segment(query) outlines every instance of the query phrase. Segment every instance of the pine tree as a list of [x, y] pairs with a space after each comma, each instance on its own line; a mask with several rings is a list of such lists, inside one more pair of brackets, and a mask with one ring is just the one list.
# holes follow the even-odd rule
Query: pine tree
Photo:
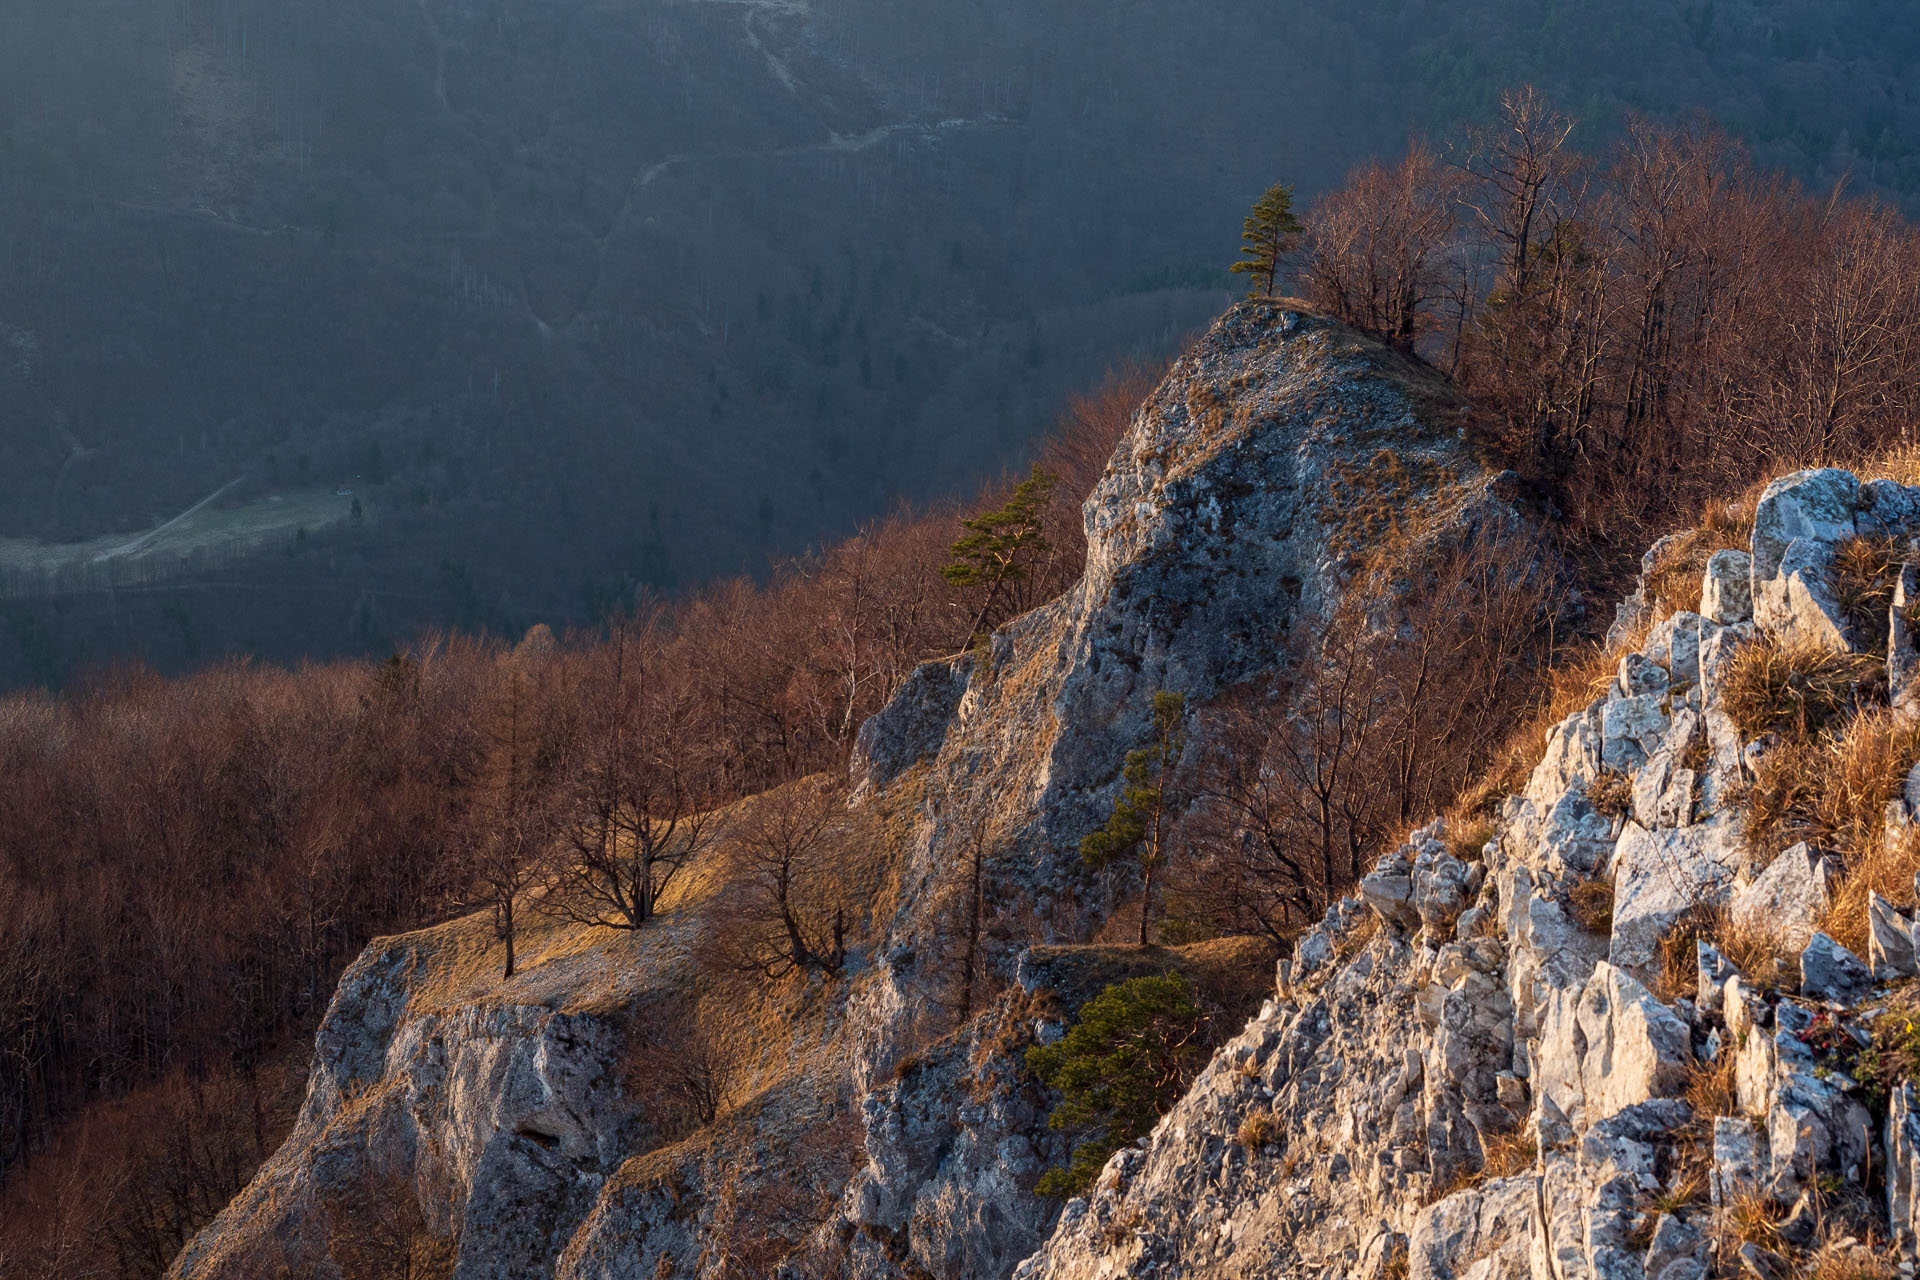
[[1034, 1188], [1040, 1195], [1071, 1196], [1090, 1186], [1114, 1151], [1150, 1131], [1184, 1091], [1193, 1068], [1202, 1058], [1206, 1020], [1185, 977], [1176, 972], [1112, 983], [1082, 1009], [1072, 1029], [1061, 1041], [1028, 1050], [1026, 1064], [1043, 1082], [1063, 1093], [1062, 1101], [1049, 1115], [1049, 1129], [1083, 1131], [1067, 1167], [1050, 1170]]
[[961, 521], [967, 532], [950, 546], [952, 561], [940, 571], [948, 583], [961, 588], [986, 587], [986, 592], [969, 632], [970, 638], [989, 630], [1007, 589], [1028, 576], [1030, 563], [1052, 551], [1044, 529], [1044, 518], [1059, 478], [1035, 465], [1029, 478], [1021, 482], [1003, 507]]
[[1234, 262], [1231, 272], [1250, 275], [1249, 297], [1273, 296], [1282, 259], [1296, 246], [1304, 228], [1292, 210], [1293, 194], [1291, 185], [1277, 184], [1268, 189], [1255, 205], [1244, 223], [1242, 260]]
[[1153, 696], [1153, 738], [1149, 744], [1128, 753], [1123, 765], [1123, 791], [1106, 823], [1081, 842], [1082, 859], [1098, 868], [1129, 857], [1137, 859], [1144, 874], [1139, 941], [1142, 946], [1148, 944], [1155, 870], [1163, 859], [1167, 823], [1173, 807], [1170, 776], [1184, 749], [1185, 701], [1181, 694], [1162, 690]]

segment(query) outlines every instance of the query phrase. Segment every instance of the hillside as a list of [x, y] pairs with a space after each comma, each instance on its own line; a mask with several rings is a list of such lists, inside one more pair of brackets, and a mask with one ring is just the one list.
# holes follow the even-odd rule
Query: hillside
[[1489, 117], [1498, 92], [1531, 79], [1583, 120], [1590, 142], [1613, 135], [1626, 112], [1710, 110], [1773, 165], [1822, 188], [1841, 178], [1906, 201], [1918, 187], [1912, 69], [1920, 34], [1899, 3], [1407, 3], [1084, 7], [1047, 3], [486, 3], [20, 0], [0, 35], [0, 419], [0, 538], [33, 544], [9, 569], [155, 527], [240, 476], [233, 508], [351, 486], [365, 519], [208, 547], [202, 560], [155, 558], [114, 594], [7, 573], [0, 681], [49, 684], [131, 653], [175, 671], [239, 650], [277, 659], [390, 652], [433, 623], [517, 635], [533, 622], [590, 622], [639, 588], [697, 584], [841, 534], [899, 499], [942, 497], [1000, 468], [1112, 362], [1165, 357], [1219, 310], [1238, 216], [1277, 177], [1323, 192], [1358, 159]]
[[[775, 1263], [862, 1276], [1004, 1276], [1044, 1238], [1057, 1209], [1031, 1185], [1069, 1149], [1045, 1130], [1045, 1094], [1018, 1064], [1036, 1018], [1056, 1023], [1142, 959], [1191, 972], [1236, 1020], [1272, 953], [1257, 941], [1204, 943], [1172, 953], [1088, 947], [1106, 922], [1143, 909], [1131, 875], [1091, 875], [1076, 850], [1112, 803], [1124, 755], [1148, 733], [1155, 693], [1178, 693], [1199, 709], [1282, 673], [1317, 627], [1290, 636], [1288, 621], [1329, 618], [1385, 539], [1400, 569], [1452, 565], [1478, 548], [1505, 547], [1515, 590], [1549, 570], [1471, 435], [1447, 384], [1405, 356], [1299, 308], [1249, 303], [1220, 321], [1144, 404], [1086, 505], [1087, 573], [1068, 593], [1007, 625], [969, 655], [923, 667], [861, 732], [850, 787], [829, 775], [789, 784], [730, 809], [655, 923], [631, 933], [541, 922], [528, 925], [507, 978], [487, 916], [375, 943], [347, 972], [320, 1029], [309, 1096], [289, 1142], [173, 1266], [174, 1276], [244, 1276], [268, 1267], [328, 1275], [387, 1222], [367, 1206], [398, 1203], [408, 1249], [439, 1250], [457, 1275], [771, 1275]], [[707, 1110], [691, 1121], [671, 1103], [674, 1065], [707, 1060]], [[795, 929], [764, 944], [766, 883], [792, 884]], [[1400, 587], [1401, 608], [1443, 592], [1440, 582]], [[1398, 537], [1384, 539], [1380, 504], [1393, 503]], [[1468, 683], [1453, 688], [1468, 707], [1489, 695]], [[790, 882], [760, 878], [770, 864], [790, 867]]]
[[1592, 698], [1553, 726], [1523, 791], [1499, 799], [1490, 827], [1471, 833], [1435, 822], [1387, 857], [1280, 964], [1275, 995], [1145, 1141], [1109, 1162], [1093, 1195], [1068, 1205], [1050, 1242], [1015, 1273], [1026, 1280], [1124, 1275], [1442, 1277], [1764, 1275], [1886, 1277], [1911, 1273], [1915, 1244], [1914, 873], [1920, 866], [1915, 820], [1914, 652], [1908, 627], [1920, 490], [1832, 469], [1783, 476], [1740, 513], [1751, 528], [1703, 531], [1654, 549]]

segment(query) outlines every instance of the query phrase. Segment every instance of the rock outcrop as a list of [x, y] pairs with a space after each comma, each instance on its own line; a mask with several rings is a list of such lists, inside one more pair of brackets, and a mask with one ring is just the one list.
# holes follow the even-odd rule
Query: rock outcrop
[[[1830, 864], [1804, 843], [1765, 862], [1745, 840], [1744, 784], [1767, 742], [1745, 742], [1721, 703], [1730, 657], [1748, 643], [1850, 647], [1859, 642], [1836, 603], [1835, 554], [1857, 532], [1904, 540], [1920, 534], [1920, 491], [1821, 470], [1782, 478], [1764, 493], [1749, 551], [1725, 550], [1708, 560], [1700, 608], [1656, 625], [1604, 694], [1553, 728], [1523, 793], [1506, 798], [1489, 841], [1469, 853], [1472, 905], [1456, 916], [1418, 911], [1417, 869], [1450, 835], [1437, 824], [1382, 861], [1353, 897], [1298, 942], [1288, 981], [1146, 1140], [1112, 1158], [1093, 1193], [1067, 1206], [1049, 1243], [1015, 1273], [1023, 1280], [1268, 1276], [1688, 1280], [1709, 1275], [1717, 1212], [1751, 1200], [1769, 1227], [1724, 1244], [1720, 1258], [1757, 1275], [1789, 1275], [1790, 1255], [1842, 1220], [1897, 1240], [1911, 1275], [1916, 1231], [1915, 1152], [1920, 1150], [1913, 1084], [1896, 1086], [1883, 1124], [1868, 1105], [1885, 1066], [1877, 1009], [1888, 984], [1915, 977], [1913, 921], [1874, 898], [1869, 961], [1818, 930], [1830, 895]], [[1708, 938], [1721, 920], [1760, 930], [1799, 961], [1784, 975], [1743, 975]], [[1631, 813], [1596, 808], [1597, 783], [1617, 769], [1633, 783]], [[1874, 1207], [1867, 1177], [1884, 1169], [1886, 1196]], [[1865, 1240], [1824, 1244], [1845, 1258]], [[1612, 911], [1581, 909], [1599, 893]]]
[[[1083, 942], [1113, 905], [1108, 887], [1085, 873], [1076, 846], [1112, 803], [1124, 754], [1144, 736], [1154, 692], [1172, 689], [1197, 704], [1282, 662], [1294, 622], [1329, 610], [1354, 562], [1384, 529], [1440, 544], [1521, 520], [1466, 432], [1464, 413], [1444, 382], [1420, 364], [1303, 309], [1255, 303], [1235, 308], [1180, 362], [1135, 418], [1085, 509], [1089, 563], [1077, 589], [1006, 626], [969, 657], [923, 668], [858, 736], [853, 797], [835, 837], [877, 855], [864, 874], [856, 945], [840, 978], [733, 995], [717, 991], [701, 957], [723, 924], [724, 886], [698, 868], [655, 922], [630, 935], [534, 919], [521, 943], [521, 973], [499, 980], [488, 922], [476, 918], [377, 943], [345, 975], [318, 1036], [311, 1088], [294, 1133], [234, 1204], [185, 1250], [170, 1274], [198, 1280], [284, 1270], [327, 1278], [339, 1274], [328, 1245], [369, 1195], [416, 1206], [430, 1234], [453, 1243], [457, 1277], [691, 1277], [728, 1265], [772, 1268], [782, 1250], [800, 1249], [842, 1275], [973, 1280], [1004, 1275], [1047, 1238], [1060, 1207], [1030, 1194], [1032, 1182], [1062, 1155], [1018, 1050], [1044, 1029], [1025, 1002], [1063, 995], [1018, 986], [966, 1026], [946, 1033], [954, 895], [976, 847], [994, 900], [1011, 905], [988, 941], [1008, 975], [1022, 942]], [[625, 1046], [666, 1008], [703, 1019], [735, 1065], [723, 1116], [689, 1138], [666, 1131], [625, 1069]], [[1412, 916], [1437, 929], [1484, 887], [1451, 856], [1410, 862]], [[1451, 1053], [1470, 1074], [1507, 1026], [1460, 1002]], [[1444, 1167], [1467, 1167], [1479, 1152], [1468, 1111], [1455, 1108]], [[1482, 948], [1460, 959], [1487, 986], [1496, 957]], [[1652, 745], [1660, 726], [1645, 718], [1623, 732]], [[1474, 1074], [1476, 1092], [1497, 1100], [1503, 1085]]]

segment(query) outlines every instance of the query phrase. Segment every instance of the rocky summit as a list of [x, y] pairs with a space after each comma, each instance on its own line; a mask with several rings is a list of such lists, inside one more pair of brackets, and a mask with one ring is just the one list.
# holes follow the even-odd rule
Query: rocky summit
[[[1842, 602], [1848, 583], [1836, 563], [1865, 540], [1910, 554], [1920, 490], [1823, 469], [1780, 478], [1759, 499], [1749, 548], [1715, 548], [1698, 580], [1699, 606], [1659, 616], [1644, 585], [1622, 608], [1614, 639], [1641, 634], [1597, 697], [1553, 727], [1523, 791], [1505, 798], [1486, 842], [1464, 850], [1441, 822], [1414, 833], [1280, 963], [1274, 996], [1147, 1139], [1112, 1159], [1092, 1196], [1069, 1203], [1048, 1243], [1015, 1273], [1024, 1280], [1150, 1275], [1692, 1280], [1736, 1266], [1752, 1276], [1852, 1275], [1869, 1237], [1898, 1242], [1903, 1273], [1913, 1268], [1918, 1093], [1903, 1079], [1888, 1084], [1885, 1057], [1911, 1035], [1914, 921], [1877, 893], [1868, 899], [1866, 956], [1824, 933], [1836, 866], [1805, 841], [1769, 854], [1753, 840], [1759, 785], [1782, 734], [1747, 735], [1730, 711], [1762, 650], [1858, 654], [1866, 639]], [[1912, 657], [1900, 593], [1886, 653], [1893, 707], [1907, 706]], [[1911, 782], [1882, 816], [1888, 846], [1905, 840], [1920, 792]], [[1723, 937], [1764, 958], [1747, 974], [1720, 948]]]
[[[1912, 1258], [1920, 1205], [1920, 1096], [1891, 1064], [1910, 1051], [1902, 1012], [1920, 938], [1885, 886], [1868, 894], [1779, 784], [1792, 753], [1825, 750], [1809, 707], [1897, 733], [1916, 698], [1908, 541], [1920, 536], [1920, 491], [1831, 470], [1789, 475], [1765, 489], [1741, 546], [1699, 532], [1655, 547], [1613, 630], [1602, 682], [1546, 734], [1518, 791], [1412, 833], [1269, 970], [1271, 952], [1226, 941], [1173, 949], [1089, 945], [1129, 886], [1086, 872], [1078, 845], [1112, 808], [1125, 756], [1149, 731], [1155, 692], [1202, 705], [1311, 651], [1294, 631], [1333, 612], [1387, 511], [1394, 536], [1444, 547], [1526, 523], [1515, 480], [1482, 452], [1446, 383], [1395, 351], [1296, 306], [1248, 303], [1213, 327], [1141, 408], [1085, 508], [1088, 566], [1080, 585], [957, 657], [923, 666], [861, 733], [848, 789], [818, 778], [737, 805], [723, 832], [819, 793], [860, 894], [841, 971], [744, 994], [714, 979], [715, 950], [737, 923], [724, 874], [698, 870], [656, 921], [631, 933], [540, 920], [527, 927], [520, 973], [502, 981], [478, 917], [374, 943], [344, 977], [318, 1036], [308, 1097], [292, 1138], [172, 1268], [178, 1278], [339, 1273], [329, 1245], [339, 1218], [370, 1197], [419, 1208], [461, 1277], [682, 1277], [747, 1274], [955, 1280], [1246, 1276], [1692, 1280], [1728, 1264], [1784, 1278], [1816, 1256], [1840, 1265], [1878, 1231]], [[1147, 1137], [1113, 1155], [1088, 1194], [1061, 1202], [1033, 1188], [1067, 1153], [1023, 1049], [1054, 1040], [1107, 981], [1172, 968], [1251, 981], [1269, 994]], [[726, 1106], [690, 1136], [652, 1115], [627, 1049], [652, 1021], [692, 1018], [729, 1064]], [[1001, 980], [977, 1006], [957, 1004], [944, 968], [973, 864], [998, 910], [982, 941]], [[1919, 781], [1872, 815], [1874, 847], [1906, 847]], [[1834, 923], [1845, 894], [1860, 896], [1858, 937]]]

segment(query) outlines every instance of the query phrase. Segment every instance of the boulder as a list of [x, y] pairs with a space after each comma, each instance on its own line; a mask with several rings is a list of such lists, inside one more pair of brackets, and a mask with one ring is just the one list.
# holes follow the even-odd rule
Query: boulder
[[1705, 1231], [1671, 1214], [1660, 1214], [1656, 1221], [1644, 1263], [1645, 1280], [1706, 1280], [1711, 1259], [1711, 1240]]
[[1758, 632], [1753, 622], [1744, 622], [1716, 629], [1710, 633], [1703, 632], [1700, 655], [1700, 665], [1703, 706], [1710, 712], [1718, 707], [1727, 669], [1740, 648], [1757, 638]]
[[1801, 991], [1806, 996], [1850, 1007], [1864, 1000], [1871, 992], [1874, 984], [1873, 973], [1859, 957], [1823, 932], [1816, 932], [1800, 954]]
[[1625, 971], [1605, 961], [1598, 964], [1581, 994], [1576, 1013], [1579, 1030], [1587, 1046], [1581, 1065], [1581, 1080], [1589, 1123], [1652, 1099], [1673, 1097], [1682, 1089], [1692, 1057], [1689, 1032], [1679, 1018]]
[[1869, 904], [1869, 947], [1868, 962], [1874, 981], [1883, 983], [1915, 975], [1915, 952], [1912, 932], [1914, 923], [1894, 908], [1893, 904], [1877, 893], [1872, 893]]
[[1656, 963], [1660, 941], [1686, 915], [1697, 907], [1712, 907], [1726, 901], [1742, 851], [1736, 833], [1726, 824], [1650, 831], [1636, 823], [1629, 823], [1620, 837], [1613, 862], [1613, 922], [1609, 958], [1613, 964], [1633, 972], [1649, 972]]
[[1850, 472], [1834, 469], [1800, 471], [1769, 484], [1757, 508], [1753, 535], [1751, 573], [1753, 617], [1761, 629], [1787, 640], [1804, 641], [1842, 649], [1849, 648], [1845, 623], [1832, 594], [1828, 576], [1834, 546], [1855, 535], [1860, 496], [1859, 482]]
[[1700, 615], [1710, 621], [1724, 626], [1747, 621], [1753, 616], [1752, 575], [1753, 560], [1750, 554], [1737, 550], [1722, 550], [1714, 554], [1708, 562], [1703, 581]]
[[1779, 854], [1752, 882], [1735, 892], [1730, 911], [1737, 922], [1776, 934], [1788, 948], [1803, 948], [1815, 933], [1818, 919], [1828, 906], [1829, 880], [1826, 861], [1818, 857], [1809, 845], [1802, 841]]
[[1670, 677], [1666, 668], [1648, 656], [1636, 652], [1624, 655], [1619, 665], [1617, 683], [1622, 696], [1631, 697], [1646, 694], [1663, 694], [1669, 687]]
[[1860, 505], [1860, 486], [1854, 474], [1840, 469], [1827, 468], [1800, 471], [1774, 480], [1765, 489], [1757, 507], [1751, 542], [1751, 569], [1755, 603], [1758, 607], [1763, 587], [1778, 580], [1787, 548], [1796, 540], [1834, 545], [1856, 534], [1856, 514]]
[[1609, 699], [1602, 712], [1602, 761], [1607, 767], [1623, 772], [1636, 771], [1665, 740], [1670, 723], [1664, 707], [1665, 697], [1663, 692]]
[[1407, 928], [1420, 925], [1420, 914], [1414, 903], [1414, 885], [1409, 851], [1404, 847], [1382, 859], [1373, 871], [1360, 880], [1359, 889], [1364, 902], [1387, 923]]

